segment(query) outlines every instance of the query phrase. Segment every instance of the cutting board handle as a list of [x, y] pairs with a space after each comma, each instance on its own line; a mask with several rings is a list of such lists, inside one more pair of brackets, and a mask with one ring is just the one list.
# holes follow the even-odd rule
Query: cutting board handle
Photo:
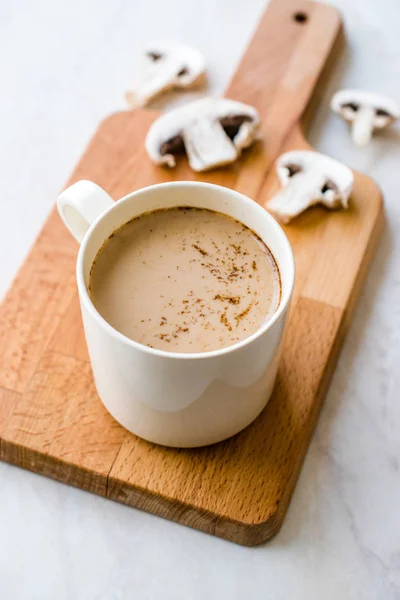
[[226, 91], [225, 96], [254, 105], [263, 115], [262, 128], [266, 146], [271, 153], [280, 148], [288, 134], [300, 121], [314, 93], [325, 66], [331, 67], [330, 57], [338, 47], [342, 30], [342, 23], [338, 11], [330, 6], [306, 0], [272, 0], [235, 74]]

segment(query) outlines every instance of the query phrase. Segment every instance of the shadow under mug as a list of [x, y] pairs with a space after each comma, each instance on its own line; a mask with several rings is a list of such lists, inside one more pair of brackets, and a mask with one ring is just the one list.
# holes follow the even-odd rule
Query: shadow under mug
[[[173, 447], [196, 447], [221, 441], [235, 434], [250, 424], [265, 407], [271, 395], [277, 371], [283, 332], [294, 285], [294, 263], [292, 251], [286, 235], [276, 221], [258, 204], [241, 194], [228, 188], [207, 183], [183, 181], [154, 185], [129, 194], [116, 203], [100, 186], [88, 181], [80, 181], [65, 190], [58, 198], [58, 209], [63, 222], [81, 245], [77, 261], [76, 276], [86, 339], [96, 387], [101, 400], [114, 418], [129, 431], [149, 441]], [[209, 352], [190, 354], [162, 351], [145, 346], [128, 338], [113, 328], [96, 310], [89, 297], [88, 288], [90, 270], [97, 253], [106, 239], [118, 228], [134, 217], [148, 211], [183, 205], [215, 210], [234, 218], [256, 232], [271, 250], [278, 264], [281, 276], [282, 292], [280, 304], [274, 315], [251, 336], [229, 347]]]

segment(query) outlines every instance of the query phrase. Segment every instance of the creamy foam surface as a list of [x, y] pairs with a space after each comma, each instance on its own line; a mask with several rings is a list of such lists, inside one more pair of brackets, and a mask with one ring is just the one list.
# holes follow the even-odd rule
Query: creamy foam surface
[[176, 207], [149, 212], [135, 218], [114, 232], [97, 254], [90, 273], [89, 292], [94, 305], [103, 318], [117, 330], [133, 340], [151, 347], [168, 351], [188, 353], [212, 351], [231, 345], [255, 333], [275, 312], [280, 302], [281, 290], [279, 271], [271, 252], [257, 235], [241, 223], [219, 212], [188, 207]]

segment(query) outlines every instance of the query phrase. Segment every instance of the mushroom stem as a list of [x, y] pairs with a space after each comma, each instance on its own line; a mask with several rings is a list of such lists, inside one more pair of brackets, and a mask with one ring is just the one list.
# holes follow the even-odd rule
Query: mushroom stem
[[321, 187], [324, 185], [324, 178], [313, 170], [310, 172], [304, 172], [297, 174], [295, 178], [291, 184], [284, 188], [271, 199], [267, 205], [269, 211], [277, 217], [282, 223], [287, 223], [293, 218], [299, 215], [309, 207], [316, 203], [316, 199], [320, 194]]
[[199, 172], [232, 162], [237, 158], [238, 152], [234, 145], [226, 134], [221, 124], [217, 119], [211, 120], [206, 116], [200, 117], [184, 127], [182, 134], [186, 151], [191, 168], [195, 171]]
[[374, 127], [375, 112], [374, 108], [369, 106], [365, 106], [360, 108], [355, 119], [352, 124], [352, 138], [355, 143], [359, 146], [366, 146], [371, 139]]

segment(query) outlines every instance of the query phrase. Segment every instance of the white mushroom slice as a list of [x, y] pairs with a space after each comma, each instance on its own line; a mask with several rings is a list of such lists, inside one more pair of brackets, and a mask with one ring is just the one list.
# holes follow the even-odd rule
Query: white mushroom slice
[[199, 172], [203, 171], [211, 166], [232, 163], [237, 157], [237, 151], [218, 120], [210, 120], [206, 118], [200, 118], [189, 124], [183, 129], [182, 134], [183, 141], [190, 165], [193, 170]]
[[267, 204], [268, 210], [279, 220], [286, 223], [313, 205], [320, 203], [330, 209], [341, 208], [347, 208], [354, 181], [354, 175], [350, 168], [339, 162], [322, 154], [311, 151], [292, 151], [284, 154], [279, 157], [276, 164], [277, 172], [283, 188]]
[[355, 143], [360, 146], [366, 145], [370, 140], [375, 129], [383, 129], [400, 117], [400, 110], [398, 104], [393, 100], [379, 94], [358, 90], [343, 90], [336, 93], [331, 100], [331, 107], [333, 111], [340, 115], [351, 124], [352, 138]]
[[197, 50], [182, 44], [165, 43], [154, 46], [145, 53], [140, 75], [133, 90], [126, 94], [127, 101], [131, 108], [147, 105], [153, 98], [173, 88], [191, 88], [201, 82], [205, 72], [205, 61], [203, 57]]
[[228, 99], [216, 99], [208, 97], [188, 104], [163, 115], [153, 123], [148, 132], [145, 143], [146, 149], [151, 160], [156, 164], [164, 164], [170, 167], [175, 167], [175, 155], [180, 154], [186, 151], [191, 168], [195, 171], [204, 171], [219, 166], [234, 162], [240, 155], [242, 149], [251, 145], [255, 140], [260, 121], [259, 113], [251, 106]]

